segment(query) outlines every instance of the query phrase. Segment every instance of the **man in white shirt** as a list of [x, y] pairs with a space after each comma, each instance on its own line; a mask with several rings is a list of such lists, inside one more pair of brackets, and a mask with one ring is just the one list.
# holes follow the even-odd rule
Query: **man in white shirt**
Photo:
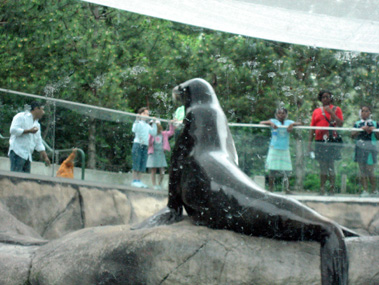
[[39, 153], [40, 151], [41, 158], [45, 163], [46, 165], [50, 165], [50, 161], [46, 153], [45, 148], [42, 141], [40, 125], [38, 120], [42, 118], [44, 114], [44, 106], [35, 101], [30, 104], [31, 110], [19, 113], [13, 117], [10, 129], [10, 135], [9, 146], [10, 144], [8, 155], [10, 157], [11, 171], [30, 173], [31, 168], [32, 154], [36, 149]]
[[147, 121], [149, 117], [149, 110], [147, 107], [143, 107], [138, 110], [138, 116], [132, 127], [132, 132], [135, 133], [135, 137], [133, 141], [132, 152], [132, 159], [133, 163], [132, 167], [133, 179], [132, 186], [140, 188], [148, 188], [148, 186], [141, 181], [141, 173], [146, 172], [146, 165], [148, 154], [149, 134], [155, 136], [157, 133], [157, 127], [155, 121], [153, 122], [151, 127], [146, 121]]

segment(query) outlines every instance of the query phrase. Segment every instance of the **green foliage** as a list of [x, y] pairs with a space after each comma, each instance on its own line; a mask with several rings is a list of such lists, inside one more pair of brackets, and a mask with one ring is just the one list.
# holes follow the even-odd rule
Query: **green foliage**
[[[335, 103], [343, 109], [346, 127], [357, 120], [359, 105], [369, 102], [377, 116], [379, 72], [378, 55], [331, 50], [266, 41], [179, 24], [75, 0], [20, 0], [0, 2], [0, 87], [35, 94], [136, 113], [138, 108], [148, 105], [153, 116], [170, 119], [176, 107], [171, 103], [171, 90], [177, 84], [195, 77], [204, 78], [212, 84], [230, 122], [253, 123], [272, 118], [277, 107], [284, 106], [289, 110], [289, 118], [309, 125], [312, 111], [318, 106], [317, 95], [320, 89], [329, 89], [335, 94]], [[121, 123], [99, 117], [94, 121], [69, 108], [55, 108], [52, 104], [42, 122], [45, 139], [59, 149], [76, 146], [84, 149], [86, 153], [91, 152], [90, 144], [96, 145], [96, 154], [92, 159], [98, 162], [96, 168], [115, 171], [129, 171], [131, 164], [132, 122]], [[267, 130], [233, 129], [233, 134], [240, 157], [240, 167], [250, 175], [263, 173], [269, 135]], [[0, 94], [0, 125], [2, 135], [7, 136], [10, 122], [14, 114], [23, 109], [23, 105], [29, 101], [23, 97]], [[314, 174], [305, 177], [305, 188], [316, 188], [318, 182]], [[96, 135], [91, 137], [88, 130], [95, 125]], [[2, 153], [7, 151], [3, 146]], [[354, 179], [348, 176], [349, 182]]]

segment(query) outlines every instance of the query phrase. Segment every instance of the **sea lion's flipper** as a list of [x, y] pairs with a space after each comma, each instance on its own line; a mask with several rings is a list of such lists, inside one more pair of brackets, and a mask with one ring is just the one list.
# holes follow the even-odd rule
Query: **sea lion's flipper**
[[180, 210], [175, 210], [171, 208], [167, 207], [165, 207], [157, 213], [142, 222], [130, 228], [133, 230], [148, 228], [156, 227], [162, 225], [169, 225], [182, 220], [183, 219], [182, 214], [182, 208], [178, 209]]
[[350, 229], [343, 226], [340, 226], [342, 230], [345, 237], [359, 237], [360, 235], [354, 231]]
[[321, 258], [321, 271], [322, 285], [344, 285], [348, 284], [348, 261], [347, 250], [343, 234], [341, 230], [336, 228], [327, 235], [325, 237], [321, 242], [320, 256]]

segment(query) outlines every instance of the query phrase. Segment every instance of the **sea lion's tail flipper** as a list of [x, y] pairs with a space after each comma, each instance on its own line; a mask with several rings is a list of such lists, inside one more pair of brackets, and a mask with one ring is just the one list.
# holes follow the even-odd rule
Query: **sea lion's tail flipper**
[[320, 254], [321, 258], [321, 271], [322, 285], [344, 285], [348, 284], [348, 261], [347, 250], [343, 234], [341, 229], [337, 227], [331, 229], [331, 231], [325, 235], [325, 237], [321, 243], [321, 250]]
[[342, 230], [345, 237], [359, 237], [360, 235], [354, 231], [348, 228], [341, 226], [340, 226]]
[[182, 220], [182, 208], [181, 208], [177, 210], [167, 207], [165, 207], [157, 213], [138, 224], [130, 228], [133, 230], [148, 228], [156, 227], [162, 225], [168, 225]]

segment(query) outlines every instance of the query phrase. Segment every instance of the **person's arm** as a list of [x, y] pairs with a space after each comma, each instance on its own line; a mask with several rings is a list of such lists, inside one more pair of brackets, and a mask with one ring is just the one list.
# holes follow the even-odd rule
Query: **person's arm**
[[156, 136], [157, 134], [157, 126], [155, 122], [153, 122], [152, 126], [149, 126], [149, 134], [153, 136]]
[[169, 129], [167, 132], [168, 137], [170, 137], [174, 135], [175, 131], [175, 126], [173, 125], [173, 121], [177, 121], [176, 120], [172, 120], [171, 122], [170, 120]]
[[267, 125], [271, 126], [272, 128], [277, 129], [278, 127], [270, 120], [266, 120], [268, 121], [261, 121], [260, 124]]
[[[352, 131], [351, 133], [351, 137], [354, 139], [355, 138], [359, 135], [360, 131]], [[353, 127], [354, 128], [358, 128], [358, 127], [355, 123]]]
[[324, 107], [325, 108], [323, 109], [331, 115], [331, 121], [335, 121], [337, 127], [342, 127], [344, 122], [343, 117], [343, 115], [341, 109], [338, 107], [337, 106], [335, 111], [328, 106]]
[[45, 146], [43, 145], [43, 141], [41, 135], [40, 127], [38, 123], [38, 127], [36, 127], [38, 130], [39, 131], [35, 134], [36, 142], [35, 150], [39, 152], [40, 154], [40, 159], [44, 161], [46, 165], [50, 165], [50, 161], [47, 154], [45, 150]]
[[17, 115], [13, 118], [10, 129], [10, 133], [11, 135], [20, 136], [24, 134], [33, 133], [33, 134], [37, 132], [38, 130], [38, 128], [37, 127], [33, 127], [29, 129], [24, 129], [23, 127], [24, 123], [24, 119], [23, 116], [19, 116]]
[[375, 128], [374, 126], [364, 126], [361, 128], [369, 134], [371, 134]]
[[[379, 132], [374, 132], [376, 138], [379, 139]], [[375, 126], [374, 124], [375, 127], [376, 125], [376, 128], [374, 129], [379, 130], [379, 127], [377, 121]]]
[[138, 118], [136, 118], [135, 122], [133, 124], [132, 128], [132, 132], [137, 133], [139, 128], [140, 119]]
[[149, 134], [149, 148], [153, 146], [154, 140], [154, 136], [153, 136]]
[[299, 122], [294, 122], [292, 123], [287, 127], [287, 131], [290, 132], [292, 131], [294, 126], [299, 126], [303, 124]]
[[24, 134], [32, 133], [33, 134], [37, 132], [38, 132], [39, 129], [36, 127], [32, 127], [34, 128], [24, 130], [23, 133]]
[[40, 151], [40, 156], [42, 161], [43, 160], [48, 167], [50, 164], [51, 164], [48, 156], [46, 152], [43, 150], [44, 151]]

